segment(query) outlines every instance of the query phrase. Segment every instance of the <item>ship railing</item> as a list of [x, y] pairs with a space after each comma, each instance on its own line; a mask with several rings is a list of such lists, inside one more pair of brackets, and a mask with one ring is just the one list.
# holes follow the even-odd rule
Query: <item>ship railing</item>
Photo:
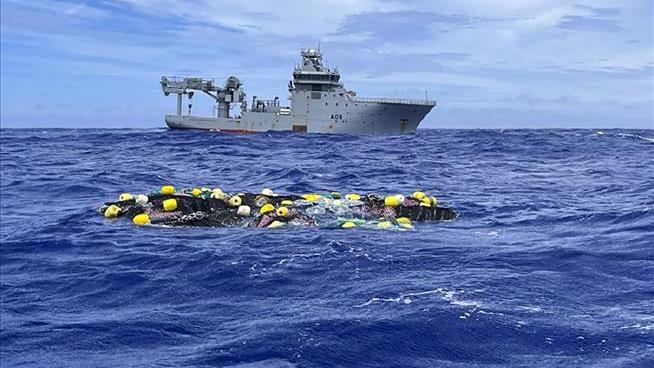
[[161, 80], [160, 82], [165, 93], [186, 93], [187, 89], [204, 91], [209, 92], [218, 91], [219, 87], [215, 85], [215, 79], [195, 77], [162, 76]]
[[438, 103], [434, 100], [420, 99], [405, 99], [383, 98], [354, 97], [353, 102], [372, 103], [397, 104], [417, 105], [434, 106]]
[[213, 90], [215, 85], [215, 79], [196, 77], [189, 77], [167, 76], [163, 76], [161, 81], [162, 85], [166, 85], [170, 87], [177, 88], [187, 88], [201, 90]]
[[207, 82], [215, 83], [215, 78], [190, 77], [188, 76], [162, 76], [162, 80], [167, 80], [168, 82], [177, 83], [183, 83], [190, 80], [192, 81], [196, 81]]

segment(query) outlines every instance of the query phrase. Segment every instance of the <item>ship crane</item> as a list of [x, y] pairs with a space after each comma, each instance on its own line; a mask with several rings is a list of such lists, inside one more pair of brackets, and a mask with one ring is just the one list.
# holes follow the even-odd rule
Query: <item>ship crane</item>
[[189, 99], [189, 106], [195, 90], [203, 92], [215, 100], [217, 107], [217, 113], [218, 117], [229, 118], [230, 103], [241, 103], [241, 111], [247, 111], [246, 94], [242, 88], [242, 84], [238, 78], [231, 76], [227, 79], [223, 87], [216, 86], [214, 80], [194, 77], [184, 77], [184, 78], [169, 76], [162, 76], [160, 81], [164, 95], [177, 94], [177, 115], [182, 115], [182, 96], [187, 95]]

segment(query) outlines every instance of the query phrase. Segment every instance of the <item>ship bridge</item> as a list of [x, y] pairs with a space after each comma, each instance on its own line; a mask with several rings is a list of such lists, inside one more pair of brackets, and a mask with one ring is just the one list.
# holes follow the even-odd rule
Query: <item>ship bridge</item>
[[322, 54], [319, 50], [313, 49], [302, 49], [301, 54], [302, 60], [300, 65], [296, 65], [293, 74], [293, 83], [297, 85], [300, 84], [318, 84], [342, 87], [340, 80], [340, 74], [337, 68], [332, 70], [324, 66], [322, 60]]

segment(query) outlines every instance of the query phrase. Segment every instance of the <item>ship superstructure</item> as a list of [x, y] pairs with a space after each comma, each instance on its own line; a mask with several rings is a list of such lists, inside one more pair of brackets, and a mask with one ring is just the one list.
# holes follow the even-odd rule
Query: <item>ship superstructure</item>
[[[182, 129], [203, 129], [236, 132], [286, 131], [316, 133], [384, 134], [414, 133], [423, 119], [436, 104], [433, 100], [419, 100], [358, 97], [355, 92], [344, 89], [338, 69], [330, 69], [324, 66], [320, 49], [302, 49], [300, 62], [293, 71], [293, 78], [288, 85], [289, 98], [291, 103], [289, 107], [281, 106], [278, 96], [271, 100], [261, 100], [254, 96], [250, 107], [239, 79], [231, 75], [222, 87], [217, 86], [213, 80], [200, 78], [190, 78], [162, 77], [161, 83], [164, 95], [177, 94], [177, 110], [175, 115], [166, 115], [165, 120], [169, 128]], [[200, 117], [191, 115], [193, 96], [198, 91], [210, 96], [216, 102], [215, 117]], [[231, 104], [240, 104], [240, 113], [230, 117]], [[188, 103], [188, 114], [184, 114], [184, 97]]]

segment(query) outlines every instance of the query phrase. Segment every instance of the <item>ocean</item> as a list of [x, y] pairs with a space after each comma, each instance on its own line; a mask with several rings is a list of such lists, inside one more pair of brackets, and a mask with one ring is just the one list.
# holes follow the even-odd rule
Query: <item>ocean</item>
[[[308, 367], [651, 367], [654, 362], [654, 136], [653, 130], [425, 130], [406, 136], [345, 136], [279, 134], [230, 135], [196, 131], [82, 129], [4, 129], [0, 131], [1, 187], [0, 267], [1, 277], [0, 362], [3, 367], [148, 367], [153, 366]], [[221, 187], [226, 192], [255, 191], [268, 188], [287, 193], [336, 191], [364, 193], [410, 193], [419, 189], [439, 197], [440, 205], [453, 208], [460, 216], [454, 221], [417, 224], [412, 232], [368, 229], [290, 228], [277, 229], [136, 227], [128, 221], [106, 221], [96, 210], [105, 202], [114, 201], [121, 192], [146, 193], [165, 185]]]

